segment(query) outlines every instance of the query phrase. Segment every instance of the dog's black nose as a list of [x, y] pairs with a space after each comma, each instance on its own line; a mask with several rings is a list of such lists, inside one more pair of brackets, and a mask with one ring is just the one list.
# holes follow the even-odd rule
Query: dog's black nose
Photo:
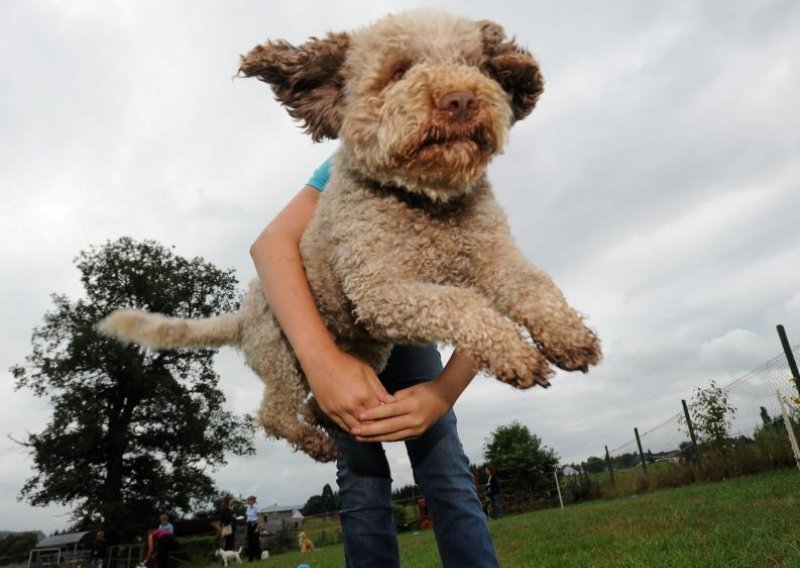
[[475, 95], [470, 91], [452, 91], [441, 96], [438, 101], [438, 108], [443, 111], [448, 112], [454, 120], [461, 122], [469, 120], [473, 115], [477, 109], [477, 101]]

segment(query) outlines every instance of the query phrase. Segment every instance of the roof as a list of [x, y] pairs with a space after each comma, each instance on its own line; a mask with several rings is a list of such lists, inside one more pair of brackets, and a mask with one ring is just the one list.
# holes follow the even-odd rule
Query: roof
[[85, 536], [91, 533], [91, 531], [82, 531], [84, 532], [66, 533], [44, 538], [38, 542], [35, 548], [37, 549], [63, 547], [61, 546], [74, 545], [80, 542]]
[[302, 507], [292, 506], [280, 506], [274, 503], [273, 505], [260, 509], [260, 513], [268, 513], [289, 512], [294, 513], [292, 512], [297, 511]]

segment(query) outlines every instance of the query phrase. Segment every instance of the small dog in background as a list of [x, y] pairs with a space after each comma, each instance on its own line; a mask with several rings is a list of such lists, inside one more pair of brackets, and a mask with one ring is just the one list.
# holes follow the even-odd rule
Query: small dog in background
[[261, 560], [265, 560], [269, 559], [269, 551], [267, 550], [263, 550], [261, 553]]
[[311, 551], [315, 550], [315, 546], [312, 540], [308, 538], [305, 532], [301, 531], [298, 535], [298, 544], [301, 552]]
[[237, 551], [229, 550], [217, 549], [215, 553], [215, 557], [222, 560], [224, 566], [228, 566], [230, 562], [236, 560], [240, 565], [242, 562], [240, 555], [242, 548], [241, 546]]

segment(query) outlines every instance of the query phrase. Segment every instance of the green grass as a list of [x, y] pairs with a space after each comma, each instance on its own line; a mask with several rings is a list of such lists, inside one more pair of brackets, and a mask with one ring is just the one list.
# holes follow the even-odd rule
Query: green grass
[[[800, 471], [786, 470], [754, 476], [743, 477], [723, 482], [660, 490], [638, 496], [596, 501], [570, 506], [563, 510], [552, 509], [511, 516], [489, 523], [501, 565], [508, 568], [527, 567], [720, 567], [729, 568], [752, 567], [800, 567]], [[403, 567], [423, 568], [440, 566], [432, 531], [400, 535], [401, 563]], [[260, 568], [294, 567], [304, 562], [315, 568], [340, 568], [343, 564], [342, 545], [332, 545], [307, 554], [285, 553], [254, 565]]]

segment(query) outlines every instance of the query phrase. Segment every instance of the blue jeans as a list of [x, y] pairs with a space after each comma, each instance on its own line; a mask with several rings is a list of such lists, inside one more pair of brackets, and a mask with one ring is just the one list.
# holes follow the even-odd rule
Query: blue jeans
[[[498, 566], [486, 519], [477, 496], [472, 474], [457, 433], [455, 413], [451, 409], [419, 438], [405, 442], [415, 478], [424, 493], [443, 566], [451, 568], [481, 568]], [[337, 482], [340, 488], [341, 518], [345, 542], [345, 561], [348, 568], [364, 567], [385, 568], [399, 567], [399, 555], [391, 499], [391, 479], [389, 467], [381, 443], [358, 443], [346, 433], [338, 436]], [[433, 379], [442, 371], [441, 361], [434, 344], [422, 347], [396, 346], [380, 379], [390, 393]]]

